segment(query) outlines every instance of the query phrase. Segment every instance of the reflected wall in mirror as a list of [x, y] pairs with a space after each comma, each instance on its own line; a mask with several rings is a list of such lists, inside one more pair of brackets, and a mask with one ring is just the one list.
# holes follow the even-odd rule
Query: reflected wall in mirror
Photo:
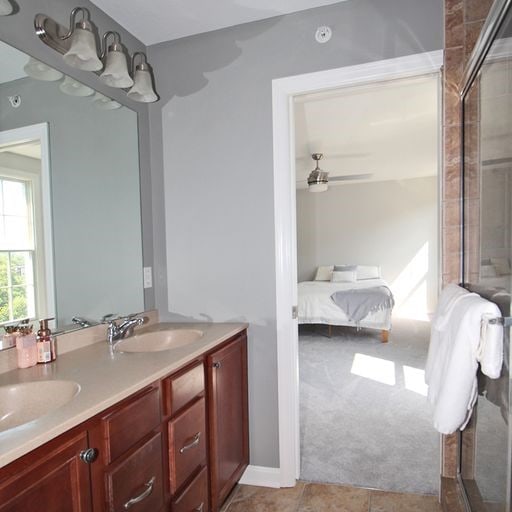
[[[504, 317], [509, 317], [512, 288], [512, 57], [512, 14], [509, 10], [488, 50], [481, 49], [485, 57], [471, 78], [463, 98], [464, 130], [464, 282], [468, 288], [497, 303]], [[504, 360], [500, 378], [493, 380], [478, 372], [479, 398], [470, 424], [462, 433], [462, 444], [460, 472], [471, 510], [485, 512], [510, 512], [511, 478], [510, 471], [512, 458], [509, 391], [510, 387], [510, 329], [504, 329]]]
[[137, 114], [120, 104], [4, 43], [0, 43], [1, 67], [0, 80], [0, 324], [28, 316], [32, 318], [56, 317], [58, 329], [71, 324], [75, 315], [97, 321], [108, 312], [124, 314], [143, 311], [142, 255]]

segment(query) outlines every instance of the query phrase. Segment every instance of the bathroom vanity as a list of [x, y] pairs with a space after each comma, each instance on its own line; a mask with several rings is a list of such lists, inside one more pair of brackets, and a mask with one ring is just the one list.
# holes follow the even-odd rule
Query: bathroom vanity
[[[110, 351], [106, 343], [98, 343], [62, 356], [48, 369], [51, 379], [73, 379], [81, 385], [80, 392], [67, 404], [50, 415], [0, 434], [0, 463], [6, 464], [0, 470], [0, 512], [37, 510], [54, 511], [132, 511], [217, 512], [248, 464], [247, 357], [246, 324], [208, 324], [199, 340], [171, 350], [148, 353], [118, 353]], [[10, 373], [29, 378], [40, 377], [41, 368]], [[40, 442], [57, 431], [59, 421], [67, 429], [49, 441]], [[41, 445], [19, 457], [15, 456], [35, 444]], [[0, 383], [5, 385], [8, 374], [0, 375]], [[89, 368], [91, 360], [96, 364]]]

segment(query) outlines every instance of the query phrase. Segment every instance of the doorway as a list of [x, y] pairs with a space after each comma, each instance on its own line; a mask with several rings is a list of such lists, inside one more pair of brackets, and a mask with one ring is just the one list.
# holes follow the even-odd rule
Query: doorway
[[276, 262], [276, 309], [278, 341], [279, 422], [280, 458], [279, 481], [275, 483], [283, 487], [292, 486], [300, 475], [300, 455], [298, 345], [298, 324], [296, 315], [297, 281], [296, 197], [295, 192], [296, 168], [294, 159], [295, 151], [295, 141], [293, 135], [293, 98], [299, 95], [343, 87], [366, 84], [439, 72], [442, 64], [442, 52], [432, 52], [412, 56], [281, 79], [273, 81], [274, 158]]

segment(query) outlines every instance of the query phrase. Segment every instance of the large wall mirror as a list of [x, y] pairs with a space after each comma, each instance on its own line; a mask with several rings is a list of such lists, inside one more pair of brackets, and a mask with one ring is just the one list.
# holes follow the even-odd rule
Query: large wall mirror
[[[511, 317], [512, 271], [512, 12], [507, 1], [498, 1], [494, 4], [468, 68], [463, 93], [464, 137], [463, 152], [464, 174], [464, 213], [463, 217], [464, 235], [464, 284], [499, 305], [504, 318]], [[479, 372], [478, 376], [479, 396], [470, 424], [462, 433], [460, 475], [466, 494], [468, 510], [479, 512], [508, 512], [512, 511], [511, 498], [512, 439], [510, 395], [510, 328], [504, 328], [504, 356], [500, 379], [491, 379]]]
[[109, 313], [127, 314], [143, 310], [141, 219], [137, 114], [120, 104], [0, 41], [1, 68], [0, 73], [0, 326], [25, 318], [56, 317], [56, 329], [72, 327], [74, 317], [95, 321]]

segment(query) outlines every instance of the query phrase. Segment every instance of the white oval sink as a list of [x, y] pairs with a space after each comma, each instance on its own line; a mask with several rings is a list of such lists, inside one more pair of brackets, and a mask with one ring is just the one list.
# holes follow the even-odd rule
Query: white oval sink
[[0, 432], [28, 423], [56, 410], [71, 401], [80, 392], [80, 386], [76, 382], [60, 380], [49, 380], [47, 381], [35, 381], [24, 383], [2, 386], [0, 388]]
[[168, 350], [184, 346], [199, 340], [203, 335], [203, 331], [195, 329], [173, 329], [169, 330], [152, 331], [134, 335], [120, 341], [115, 345], [115, 350], [119, 352], [152, 352]]

